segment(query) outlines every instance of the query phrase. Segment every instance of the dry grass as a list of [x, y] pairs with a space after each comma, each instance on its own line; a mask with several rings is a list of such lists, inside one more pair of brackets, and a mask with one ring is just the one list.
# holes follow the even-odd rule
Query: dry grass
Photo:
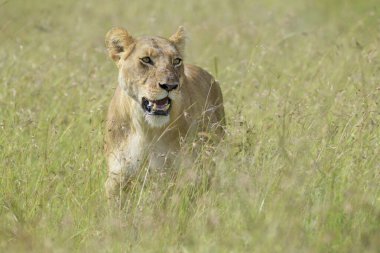
[[[380, 10], [377, 1], [291, 1], [177, 1], [173, 0], [153, 1], [39, 1], [0, 1], [0, 251], [5, 252], [305, 252], [378, 252], [380, 245], [380, 31], [379, 24]], [[181, 168], [176, 177], [143, 171], [147, 178], [144, 184], [136, 182], [131, 193], [128, 208], [119, 213], [112, 213], [104, 203], [105, 162], [102, 151], [105, 110], [115, 88], [117, 71], [112, 62], [107, 58], [103, 43], [104, 34], [113, 26], [125, 26], [133, 35], [156, 34], [168, 36], [181, 24], [187, 27], [191, 38], [187, 51], [187, 61], [207, 68], [221, 81], [228, 121], [228, 134], [217, 153], [215, 175], [209, 188], [194, 181], [209, 168], [209, 159], [201, 159], [191, 168]]]

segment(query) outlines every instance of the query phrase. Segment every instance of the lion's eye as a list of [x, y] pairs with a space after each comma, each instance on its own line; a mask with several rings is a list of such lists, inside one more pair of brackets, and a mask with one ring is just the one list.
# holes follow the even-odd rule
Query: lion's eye
[[153, 62], [150, 57], [144, 57], [139, 59], [144, 63], [149, 64], [153, 64]]
[[176, 57], [173, 61], [173, 65], [178, 66], [181, 64], [182, 60], [183, 59], [177, 58]]

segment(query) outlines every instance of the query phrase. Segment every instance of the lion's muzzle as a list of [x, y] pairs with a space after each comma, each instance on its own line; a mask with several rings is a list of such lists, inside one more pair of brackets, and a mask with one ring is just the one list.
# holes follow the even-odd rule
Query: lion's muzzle
[[171, 83], [173, 84], [163, 83], [164, 84], [159, 83], [159, 85], [160, 87], [168, 92], [169, 92], [176, 89], [179, 86], [178, 83]]
[[146, 113], [149, 115], [166, 116], [169, 114], [171, 107], [171, 99], [168, 97], [158, 100], [148, 100], [147, 98], [143, 97], [142, 100], [142, 107], [145, 113]]

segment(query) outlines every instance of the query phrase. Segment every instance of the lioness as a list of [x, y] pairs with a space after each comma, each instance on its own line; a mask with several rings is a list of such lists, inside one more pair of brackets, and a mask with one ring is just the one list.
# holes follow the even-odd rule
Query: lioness
[[107, 116], [105, 146], [108, 165], [108, 176], [105, 187], [108, 198], [118, 198], [128, 182], [138, 171], [143, 160], [148, 160], [147, 164], [152, 168], [161, 168], [172, 162], [180, 148], [180, 140], [189, 136], [196, 136], [197, 132], [207, 132], [219, 136], [223, 135], [224, 115], [223, 101], [220, 86], [210, 74], [197, 66], [184, 64], [185, 33], [183, 28], [179, 27], [177, 31], [168, 39], [154, 36], [133, 37], [123, 28], [113, 28], [106, 35], [105, 43], [110, 57], [114, 60], [119, 70], [117, 87], [109, 107]]

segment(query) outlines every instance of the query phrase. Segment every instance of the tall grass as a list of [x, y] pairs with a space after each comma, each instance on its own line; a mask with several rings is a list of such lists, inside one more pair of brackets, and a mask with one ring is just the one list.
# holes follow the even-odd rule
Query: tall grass
[[[289, 252], [378, 252], [380, 245], [380, 31], [379, 25], [380, 11], [377, 1], [296, 1], [247, 1], [177, 1], [173, 0], [143, 1], [27, 1], [0, 1], [0, 252]], [[133, 35], [154, 34], [169, 36], [179, 25], [184, 25], [190, 33], [186, 61], [204, 67], [217, 76], [222, 85], [228, 122], [227, 133], [214, 157], [215, 169], [210, 185], [201, 181], [212, 166], [205, 152], [193, 166], [179, 169], [177, 174], [143, 170], [131, 189], [128, 206], [120, 212], [111, 211], [106, 204], [103, 187], [106, 175], [103, 143], [105, 111], [117, 83], [117, 70], [106, 54], [103, 43], [104, 34], [113, 26], [125, 26]]]

